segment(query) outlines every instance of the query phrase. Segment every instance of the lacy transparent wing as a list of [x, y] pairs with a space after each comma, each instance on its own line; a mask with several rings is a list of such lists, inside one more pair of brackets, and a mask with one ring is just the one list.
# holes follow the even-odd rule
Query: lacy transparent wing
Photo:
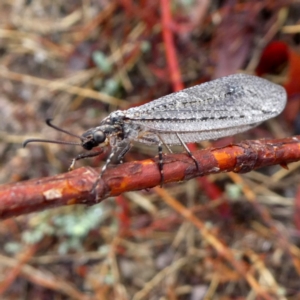
[[[221, 138], [221, 137], [233, 135], [241, 132], [246, 131], [260, 124], [259, 122], [254, 124], [244, 125], [237, 127], [232, 127], [210, 131], [206, 131], [192, 132], [194, 131], [186, 132], [178, 132], [184, 143], [189, 143], [201, 141]], [[175, 133], [168, 133], [162, 132], [158, 133], [150, 132], [146, 132], [142, 135], [134, 139], [136, 142], [143, 143], [151, 145], [158, 144], [161, 139], [165, 144], [170, 145], [179, 145], [181, 144], [178, 138]]]
[[[138, 125], [145, 131], [157, 132], [161, 135], [164, 133], [169, 136], [169, 141], [173, 140], [171, 133], [176, 132], [183, 134], [185, 132], [193, 132], [194, 135], [186, 135], [186, 140], [191, 141], [192, 136], [198, 136], [197, 140], [210, 139], [216, 138], [214, 136], [220, 137], [243, 131], [253, 127], [251, 124], [255, 124], [271, 118], [279, 114], [285, 106], [286, 102], [286, 91], [280, 86], [258, 77], [244, 74], [236, 74], [230, 76], [224, 77], [165, 96], [141, 106], [129, 109], [123, 112], [127, 120], [134, 125]], [[234, 127], [241, 127], [240, 129]]]

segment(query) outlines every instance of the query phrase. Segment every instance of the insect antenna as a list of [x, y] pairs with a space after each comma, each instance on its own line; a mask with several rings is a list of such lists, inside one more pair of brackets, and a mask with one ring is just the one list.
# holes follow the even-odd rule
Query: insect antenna
[[52, 119], [46, 119], [46, 123], [49, 127], [53, 128], [58, 131], [65, 133], [71, 136], [79, 138], [82, 142], [83, 140], [84, 139], [80, 136], [72, 133], [61, 128], [60, 128], [57, 126], [51, 123]]
[[[81, 143], [75, 142], [70, 142], [58, 140], [42, 139], [28, 139], [23, 142], [23, 147], [27, 147], [25, 146], [29, 143], [35, 142], [50, 143], [58, 144], [71, 145], [82, 145]], [[56, 130], [64, 133], [74, 137], [79, 138], [82, 142], [83, 140], [84, 139], [80, 136], [67, 131], [63, 129], [58, 127], [55, 125], [51, 123], [52, 119], [47, 119], [46, 122], [47, 125], [52, 128]]]

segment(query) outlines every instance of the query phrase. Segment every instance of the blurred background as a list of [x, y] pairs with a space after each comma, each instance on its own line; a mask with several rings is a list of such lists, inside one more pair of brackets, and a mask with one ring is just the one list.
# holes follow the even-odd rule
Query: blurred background
[[[75, 141], [71, 138], [46, 126], [45, 119], [53, 118], [56, 125], [79, 135], [89, 128], [94, 127], [112, 111], [140, 105], [172, 92], [223, 76], [240, 72], [262, 76], [285, 87], [288, 94], [288, 104], [283, 114], [246, 133], [216, 141], [193, 145], [194, 149], [211, 145], [218, 146], [245, 139], [284, 138], [300, 132], [300, 2], [295, 0], [228, 1], [188, 0], [131, 0], [99, 1], [1, 0], [0, 5], [0, 157], [1, 166], [0, 180], [2, 184], [59, 174], [67, 171], [72, 158], [82, 152], [81, 147], [46, 144], [32, 144], [22, 149], [22, 142], [30, 137]], [[289, 164], [289, 170], [274, 166], [244, 174], [218, 174], [181, 183], [164, 185], [163, 189], [155, 189], [131, 192], [90, 207], [78, 206], [62, 207], [0, 221], [0, 289], [1, 299], [218, 299], [300, 299], [300, 233], [300, 189], [298, 183], [300, 176], [299, 163]], [[136, 144], [125, 157], [125, 161], [141, 160], [157, 155], [157, 149]], [[98, 167], [104, 162], [107, 152], [98, 157], [78, 162], [77, 167], [84, 165]], [[165, 202], [168, 197], [185, 206], [185, 210], [176, 211]], [[191, 221], [185, 214], [186, 210], [196, 218]]]

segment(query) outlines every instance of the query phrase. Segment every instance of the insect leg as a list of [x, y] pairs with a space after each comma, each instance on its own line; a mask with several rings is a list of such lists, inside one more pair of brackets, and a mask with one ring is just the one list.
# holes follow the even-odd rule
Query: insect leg
[[113, 148], [110, 154], [101, 170], [100, 174], [97, 179], [94, 183], [92, 189], [91, 188], [91, 193], [94, 193], [97, 186], [103, 174], [106, 170], [108, 165], [109, 165], [112, 159], [115, 154], [115, 149]]
[[114, 149], [113, 149], [110, 154], [101, 170], [100, 175], [99, 177], [101, 178], [103, 174], [107, 168], [107, 167], [110, 163], [112, 159], [115, 154], [115, 153]]
[[159, 139], [154, 139], [155, 142], [158, 143], [158, 151], [159, 161], [158, 165], [161, 176], [160, 185], [160, 187], [162, 187], [164, 182], [164, 178], [163, 161], [163, 149], [162, 147], [164, 144], [171, 154], [172, 152], [172, 151], [165, 143], [159, 134], [155, 133], [155, 134], [158, 138]]
[[188, 154], [193, 160], [195, 164], [198, 171], [200, 171], [200, 167], [196, 159], [190, 151], [187, 146], [178, 133], [176, 133], [176, 135], [179, 140], [181, 144], [185, 149]]
[[163, 158], [162, 145], [164, 145], [167, 149], [170, 152], [168, 153], [173, 153], [173, 152], [170, 147], [166, 144], [161, 136], [157, 133], [156, 134], [159, 139], [158, 149], [159, 159], [159, 168], [161, 175], [161, 180], [160, 187], [164, 186], [163, 185], [164, 179], [163, 162]]
[[157, 133], [155, 134], [159, 137], [160, 141], [166, 148], [169, 152], [170, 153], [172, 154], [173, 152], [169, 146], [165, 143], [161, 136]]
[[166, 147], [171, 154], [172, 152], [172, 151], [165, 143], [161, 136], [157, 133], [152, 132], [148, 132], [144, 131], [138, 137], [139, 140], [141, 140], [149, 142], [149, 143], [158, 144], [158, 154], [159, 158], [158, 167], [161, 175], [160, 186], [162, 187], [164, 180], [163, 161], [163, 151], [162, 145], [166, 146]]
[[123, 158], [129, 150], [131, 148], [131, 144], [129, 140], [125, 139], [118, 143], [118, 146], [117, 144], [115, 152], [116, 156], [116, 159], [118, 163], [123, 163]]
[[118, 163], [121, 162], [125, 154], [127, 153], [131, 146], [130, 142], [128, 139], [124, 139], [116, 144], [112, 149], [112, 150], [105, 163], [101, 170], [100, 174], [97, 179], [93, 185], [91, 192], [94, 193], [95, 190], [102, 176], [106, 170], [108, 166], [113, 160], [115, 161], [114, 157], [116, 157], [116, 160]]
[[103, 149], [101, 149], [101, 150], [93, 152], [87, 153], [82, 153], [77, 156], [74, 158], [73, 158], [70, 166], [68, 170], [70, 171], [74, 169], [76, 161], [83, 159], [97, 156], [101, 154], [102, 152], [103, 154]]

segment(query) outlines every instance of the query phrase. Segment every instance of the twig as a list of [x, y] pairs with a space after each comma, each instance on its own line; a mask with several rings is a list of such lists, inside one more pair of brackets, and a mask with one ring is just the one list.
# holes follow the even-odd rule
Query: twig
[[[73, 171], [55, 176], [0, 186], [0, 218], [5, 218], [58, 206], [76, 204], [95, 204], [111, 196], [116, 196], [128, 191], [139, 190], [151, 188], [160, 184], [160, 174], [157, 164], [157, 158], [126, 163], [107, 170], [97, 186], [96, 195], [90, 192], [94, 183], [99, 175], [99, 170], [88, 167], [77, 169]], [[251, 140], [223, 147], [205, 149], [192, 153], [202, 168], [198, 171], [193, 160], [186, 154], [169, 154], [164, 156], [164, 169], [165, 183], [176, 182], [190, 179], [195, 177], [224, 172], [246, 173], [258, 168], [273, 165], [280, 164], [284, 167], [288, 163], [300, 160], [300, 135], [288, 138], [271, 140]]]
[[170, 8], [171, 4], [169, 0], [161, 0], [160, 2], [162, 18], [162, 31], [164, 43], [166, 50], [166, 57], [173, 87], [173, 90], [176, 91], [183, 90], [184, 86], [182, 82], [181, 74], [178, 62], [178, 60], [174, 43], [173, 33], [171, 29], [172, 25], [172, 21], [171, 10]]

